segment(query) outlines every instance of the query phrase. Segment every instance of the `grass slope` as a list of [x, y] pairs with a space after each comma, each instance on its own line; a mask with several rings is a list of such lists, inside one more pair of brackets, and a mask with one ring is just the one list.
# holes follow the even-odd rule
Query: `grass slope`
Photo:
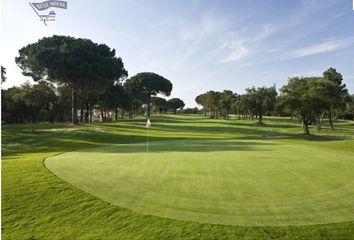
[[[2, 184], [2, 233], [4, 239], [152, 239], [255, 239], [354, 239], [354, 221], [320, 225], [284, 227], [251, 227], [215, 225], [175, 220], [139, 214], [105, 202], [84, 192], [61, 180], [46, 169], [43, 164], [44, 158], [65, 152], [88, 148], [104, 147], [108, 145], [145, 142], [145, 131], [142, 119], [137, 119], [116, 123], [105, 123], [74, 127], [63, 124], [51, 124], [4, 126], [2, 134], [3, 139]], [[320, 148], [336, 155], [333, 159], [341, 161], [341, 157], [354, 151], [352, 137], [354, 132], [353, 123], [343, 121], [337, 122], [337, 129], [334, 133], [326, 129], [321, 133], [307, 137], [302, 135], [296, 121], [277, 119], [268, 119], [265, 126], [258, 126], [251, 121], [224, 120], [211, 120], [200, 117], [184, 116], [160, 116], [153, 119], [154, 126], [151, 130], [151, 141], [175, 141], [179, 140], [197, 142], [203, 139], [217, 138], [222, 141], [241, 141], [286, 142], [313, 146], [316, 150]], [[348, 169], [343, 168], [344, 178], [338, 181], [331, 175], [324, 187], [334, 189], [347, 178], [346, 172], [350, 170], [348, 165]], [[351, 198], [347, 199], [347, 215], [354, 214], [354, 210], [351, 204]], [[231, 152], [227, 143], [216, 147], [225, 152]], [[212, 146], [205, 144], [201, 151], [213, 153]], [[333, 194], [332, 198], [343, 199]], [[350, 190], [342, 192], [351, 194]], [[328, 170], [325, 166], [322, 170]]]

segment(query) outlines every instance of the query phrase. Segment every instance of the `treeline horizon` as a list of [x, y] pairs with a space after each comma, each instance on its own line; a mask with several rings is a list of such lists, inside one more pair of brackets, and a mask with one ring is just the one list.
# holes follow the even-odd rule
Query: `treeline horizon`
[[[343, 80], [343, 76], [332, 67], [323, 73], [323, 77], [297, 77], [289, 78], [288, 84], [282, 87], [279, 94], [274, 86], [270, 87], [255, 87], [247, 88], [245, 94], [237, 94], [228, 89], [221, 92], [211, 90], [199, 95], [194, 99], [203, 109], [193, 108], [182, 109], [185, 105], [182, 99], [176, 98], [167, 100], [161, 97], [157, 97], [150, 93], [150, 100], [146, 100], [147, 96], [139, 96], [142, 80], [147, 79], [145, 85], [157, 79], [168, 85], [158, 93], [169, 95], [172, 89], [172, 84], [166, 79], [154, 73], [140, 73], [125, 81], [110, 86], [101, 94], [95, 96], [89, 106], [78, 93], [79, 104], [79, 122], [84, 123], [93, 122], [93, 107], [100, 110], [101, 121], [123, 119], [125, 114], [130, 118], [140, 115], [148, 115], [151, 110], [156, 113], [169, 113], [203, 114], [207, 117], [228, 119], [230, 114], [234, 114], [239, 119], [257, 119], [260, 125], [264, 116], [296, 117], [300, 120], [305, 132], [309, 133], [308, 125], [316, 125], [316, 129], [319, 131], [324, 118], [329, 118], [331, 129], [334, 129], [332, 118], [340, 118], [353, 119], [354, 113], [354, 95], [349, 95]], [[64, 84], [56, 86], [51, 82], [40, 80], [36, 85], [26, 82], [19, 87], [15, 86], [2, 91], [2, 123], [66, 122], [71, 121], [71, 88]], [[107, 112], [114, 112], [114, 118], [107, 118]], [[3, 69], [2, 81], [6, 80], [6, 68]], [[146, 105], [144, 99], [150, 103]]]
[[339, 117], [354, 120], [354, 94], [350, 95], [346, 86], [343, 82], [343, 77], [337, 70], [331, 67], [324, 72], [322, 77], [295, 77], [289, 78], [288, 83], [280, 88], [280, 95], [274, 86], [270, 87], [252, 87], [246, 89], [246, 93], [240, 95], [229, 90], [225, 90], [221, 92], [211, 90], [199, 95], [195, 99], [196, 103], [203, 107], [203, 111], [206, 116], [208, 113], [211, 118], [228, 118], [230, 114], [234, 114], [240, 119], [258, 119], [258, 124], [263, 124], [262, 120], [264, 116], [272, 116], [295, 117], [300, 120], [305, 133], [309, 134], [309, 125], [316, 124], [316, 130], [320, 131], [324, 117], [328, 117], [331, 129], [334, 130], [333, 119]]
[[[321, 130], [322, 120], [328, 117], [332, 129], [334, 129], [332, 119], [341, 117], [353, 120], [354, 110], [354, 95], [350, 95], [343, 81], [343, 76], [333, 68], [329, 68], [324, 72], [322, 77], [292, 77], [278, 92], [275, 86], [251, 87], [246, 89], [246, 93], [238, 94], [229, 89], [221, 92], [211, 90], [195, 97], [195, 101], [203, 109], [193, 108], [184, 109], [184, 101], [178, 98], [166, 99], [158, 96], [170, 96], [173, 86], [171, 81], [155, 73], [149, 72], [143, 72], [129, 78], [121, 58], [116, 56], [116, 51], [103, 44], [98, 44], [86, 39], [55, 35], [40, 39], [35, 43], [27, 45], [19, 50], [19, 56], [15, 58], [16, 64], [21, 68], [23, 75], [30, 77], [38, 84], [25, 83], [20, 86], [15, 86], [2, 91], [2, 124], [48, 122], [69, 122], [73, 124], [93, 122], [93, 110], [99, 110], [101, 121], [113, 120], [108, 113], [114, 113], [114, 121], [125, 116], [130, 118], [145, 114], [149, 119], [151, 111], [161, 113], [170, 112], [176, 114], [177, 112], [193, 114], [203, 113], [210, 118], [229, 118], [229, 114], [235, 114], [238, 119], [257, 119], [260, 125], [264, 116], [279, 116], [296, 117], [300, 120], [305, 133], [309, 133], [308, 125], [315, 124], [317, 130]], [[6, 81], [6, 68], [1, 65], [1, 82]]]
[[[15, 58], [16, 64], [21, 68], [23, 75], [30, 77], [38, 84], [33, 85], [25, 83], [18, 87], [13, 87], [2, 91], [2, 123], [32, 123], [44, 121], [52, 122], [57, 121], [64, 122], [69, 121], [73, 124], [92, 122], [93, 108], [99, 107], [102, 120], [108, 120], [107, 112], [114, 111], [116, 121], [118, 117], [118, 109], [122, 117], [126, 112], [130, 118], [146, 112], [150, 117], [151, 107], [151, 102], [156, 100], [151, 97], [158, 95], [170, 96], [173, 85], [169, 80], [155, 73], [149, 72], [143, 72], [129, 78], [121, 58], [116, 56], [116, 51], [103, 44], [98, 44], [86, 39], [53, 35], [55, 36], [42, 38], [35, 43], [27, 45], [19, 50], [19, 56]], [[178, 97], [166, 101], [167, 110], [175, 112], [185, 104]], [[6, 81], [6, 67], [1, 67], [2, 82]]]

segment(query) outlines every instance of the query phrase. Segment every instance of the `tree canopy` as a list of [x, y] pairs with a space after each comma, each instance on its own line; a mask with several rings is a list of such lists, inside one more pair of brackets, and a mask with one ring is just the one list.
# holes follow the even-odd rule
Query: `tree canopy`
[[155, 73], [149, 72], [142, 72], [126, 80], [125, 84], [124, 84], [128, 92], [133, 93], [147, 104], [147, 117], [150, 117], [151, 101], [151, 97], [160, 94], [167, 96], [171, 94], [173, 84], [165, 78]]
[[300, 119], [305, 133], [309, 134], [309, 125], [317, 117], [321, 108], [322, 110], [323, 102], [319, 94], [321, 77], [306, 77], [308, 78], [300, 77], [294, 77], [289, 79], [288, 84], [281, 88], [281, 95], [279, 100], [291, 110], [295, 116], [296, 116]]
[[266, 112], [270, 112], [274, 109], [276, 100], [277, 92], [274, 86], [269, 88], [265, 87], [260, 87], [256, 89], [255, 87], [250, 88], [246, 89], [246, 94], [248, 97], [248, 103], [250, 108], [253, 108], [254, 112], [257, 116], [260, 124], [262, 124], [263, 115], [267, 114], [266, 113]]
[[88, 39], [76, 38], [65, 36], [55, 36], [42, 38], [37, 42], [26, 46], [19, 50], [19, 55], [15, 60], [18, 66], [21, 68], [24, 75], [32, 77], [34, 81], [45, 80], [61, 84], [66, 84], [70, 86], [72, 90], [72, 123], [75, 124], [78, 122], [77, 117], [77, 91], [83, 86], [93, 84], [98, 84], [101, 86], [108, 86], [113, 85], [114, 81], [118, 81], [123, 77], [127, 76], [127, 72], [124, 68], [123, 61], [115, 56], [115, 50], [110, 48], [104, 44], [97, 44]]
[[345, 102], [348, 101], [349, 95], [345, 84], [342, 83], [343, 79], [342, 75], [333, 68], [330, 68], [324, 72], [323, 75], [324, 80], [322, 90], [323, 95], [323, 99], [325, 103], [325, 107], [328, 112], [328, 115], [330, 122], [331, 129], [333, 130], [334, 128], [332, 120], [333, 114], [335, 110], [343, 111], [345, 108]]
[[172, 98], [167, 101], [168, 108], [171, 109], [176, 115], [177, 109], [184, 109], [182, 108], [186, 105], [185, 104], [182, 99], [176, 98]]
[[[155, 112], [163, 113], [169, 110], [176, 113], [178, 109], [182, 110], [185, 105], [182, 99], [174, 98], [167, 101], [162, 96], [170, 96], [173, 86], [169, 79], [152, 72], [141, 72], [127, 79], [128, 73], [125, 69], [122, 59], [116, 56], [116, 51], [103, 44], [97, 44], [88, 39], [53, 35], [55, 36], [43, 38], [20, 49], [15, 61], [21, 69], [23, 74], [31, 78], [39, 84], [32, 85], [28, 83], [2, 91], [2, 110], [5, 122], [65, 121], [71, 120], [73, 124], [92, 121], [93, 111], [100, 109], [101, 120], [111, 120], [113, 115], [111, 111], [115, 111], [115, 120], [118, 120], [118, 110], [123, 118], [124, 113], [128, 112], [130, 118], [144, 113], [149, 118], [152, 106]], [[275, 87], [255, 87], [247, 88], [244, 94], [239, 95], [230, 90], [216, 91], [210, 90], [197, 96], [195, 100], [198, 105], [202, 106], [202, 110], [195, 108], [188, 109], [182, 112], [199, 113], [203, 111], [212, 118], [221, 118], [228, 119], [230, 114], [234, 113], [239, 118], [257, 119], [261, 125], [263, 116], [275, 115], [297, 117], [301, 120], [305, 132], [309, 134], [309, 125], [314, 124], [320, 131], [323, 119], [328, 118], [331, 128], [334, 129], [332, 119], [340, 117], [353, 117], [353, 97], [349, 95], [347, 88], [343, 81], [343, 76], [332, 67], [323, 72], [322, 77], [296, 77], [290, 78], [287, 84], [281, 88], [281, 93], [279, 97]], [[6, 69], [1, 65], [1, 72], [2, 82], [6, 81]], [[81, 112], [78, 120], [78, 108]]]
[[209, 111], [211, 113], [211, 117], [214, 118], [218, 118], [218, 117], [220, 113], [220, 106], [221, 92], [211, 90], [203, 94], [198, 95], [195, 100], [197, 103], [203, 107], [205, 111]]
[[168, 105], [166, 99], [159, 97], [152, 97], [151, 99], [152, 105], [154, 110], [160, 113], [165, 112], [168, 110]]
[[231, 113], [233, 103], [236, 101], [237, 95], [230, 90], [225, 90], [221, 93], [220, 100], [220, 108], [221, 114], [224, 118], [228, 118], [230, 111]]

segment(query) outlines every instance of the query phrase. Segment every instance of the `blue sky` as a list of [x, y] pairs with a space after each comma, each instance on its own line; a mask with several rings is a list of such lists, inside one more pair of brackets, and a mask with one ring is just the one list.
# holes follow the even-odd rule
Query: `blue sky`
[[4, 87], [22, 84], [26, 79], [13, 61], [20, 48], [45, 36], [50, 36], [54, 34], [88, 38], [116, 49], [117, 55], [121, 56], [130, 76], [142, 71], [151, 71], [162, 75], [172, 81], [174, 88], [171, 97], [181, 97], [190, 108], [196, 106], [194, 100], [195, 96], [208, 90], [218, 90], [229, 89], [242, 94], [245, 88], [252, 86], [271, 86], [275, 83], [278, 88], [287, 83], [287, 78], [298, 75], [309, 76], [317, 76], [330, 67], [334, 67], [342, 74], [350, 92], [354, 94], [354, 14], [352, 0], [256, 0], [243, 1], [239, 0], [212, 1], [202, 0], [134, 0], [116, 1], [110, 0], [100, 1], [82, 0], [68, 1], [68, 10], [55, 9], [57, 20], [45, 26], [34, 13], [27, 1], [1, 0], [1, 62], [8, 70], [8, 79]]

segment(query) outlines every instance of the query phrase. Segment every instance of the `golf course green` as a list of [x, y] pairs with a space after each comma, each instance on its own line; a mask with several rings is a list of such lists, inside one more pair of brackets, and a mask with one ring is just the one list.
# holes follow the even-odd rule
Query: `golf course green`
[[[22, 236], [29, 238], [42, 238], [46, 236], [75, 237], [86, 239], [104, 238], [127, 239], [141, 238], [154, 239], [225, 239], [234, 238], [291, 239], [295, 237], [302, 239], [321, 239], [328, 238], [349, 239], [353, 236], [354, 208], [354, 125], [352, 121], [339, 120], [335, 122], [336, 131], [331, 131], [325, 122], [322, 132], [304, 135], [298, 121], [287, 118], [266, 118], [263, 125], [258, 125], [255, 120], [221, 120], [189, 115], [157, 115], [152, 118], [152, 125], [149, 131], [149, 153], [146, 146], [147, 134], [144, 118], [75, 126], [64, 124], [12, 125], [3, 127], [3, 235], [10, 239]], [[36, 225], [36, 231], [29, 230], [28, 224]]]
[[109, 202], [141, 213], [184, 220], [220, 224], [243, 225], [300, 225], [338, 222], [354, 220], [352, 209], [354, 209], [354, 160], [352, 153], [328, 149], [324, 146], [301, 142], [275, 141], [224, 140], [220, 139], [208, 140], [174, 140], [158, 141], [151, 143], [147, 154], [145, 144], [125, 144], [78, 150], [46, 159], [45, 165], [56, 175], [80, 189]]

